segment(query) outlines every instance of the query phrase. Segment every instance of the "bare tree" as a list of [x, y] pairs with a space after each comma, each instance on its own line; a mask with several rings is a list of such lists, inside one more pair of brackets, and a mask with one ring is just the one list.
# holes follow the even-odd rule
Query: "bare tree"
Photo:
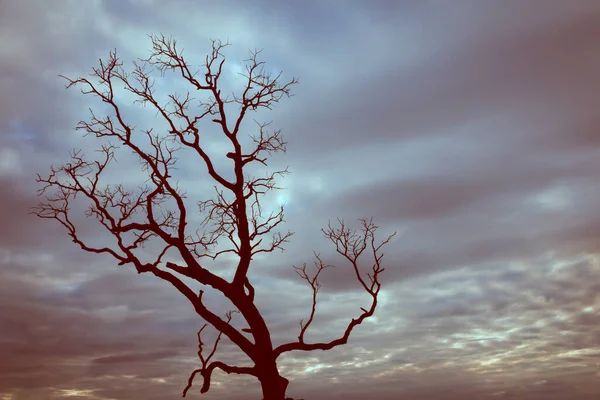
[[[268, 192], [278, 188], [276, 180], [287, 173], [287, 168], [253, 179], [245, 173], [247, 165], [259, 163], [267, 165], [267, 155], [287, 150], [280, 131], [267, 132], [268, 124], [260, 123], [250, 145], [242, 145], [240, 138], [241, 123], [249, 113], [262, 108], [271, 109], [282, 97], [291, 95], [291, 87], [299, 81], [280, 82], [281, 74], [272, 76], [258, 58], [260, 51], [250, 51], [246, 66], [241, 94], [224, 96], [220, 88], [224, 62], [223, 50], [228, 44], [212, 40], [212, 52], [206, 58], [201, 71], [193, 72], [174, 39], [151, 35], [152, 49], [150, 57], [134, 62], [132, 72], [125, 72], [115, 50], [92, 71], [91, 78], [67, 79], [67, 88], [81, 85], [83, 94], [96, 96], [110, 108], [108, 115], [99, 117], [91, 109], [89, 121], [80, 121], [75, 129], [105, 140], [99, 151], [103, 157], [89, 162], [80, 150], [71, 152], [71, 162], [52, 168], [47, 177], [36, 176], [43, 185], [39, 192], [46, 199], [33, 210], [38, 217], [59, 221], [73, 241], [87, 252], [107, 254], [115, 258], [119, 265], [133, 264], [138, 273], [150, 273], [168, 282], [187, 298], [197, 313], [206, 323], [198, 333], [200, 367], [193, 371], [183, 392], [184, 398], [199, 373], [202, 378], [201, 394], [209, 390], [213, 371], [218, 368], [227, 373], [252, 375], [260, 381], [264, 400], [283, 400], [289, 381], [278, 373], [277, 360], [281, 354], [292, 351], [328, 350], [346, 343], [353, 329], [375, 313], [380, 287], [382, 246], [388, 243], [395, 233], [376, 243], [375, 234], [378, 228], [371, 220], [361, 219], [361, 229], [353, 232], [340, 220], [323, 231], [325, 237], [332, 241], [338, 253], [349, 262], [359, 283], [371, 298], [369, 308], [361, 308], [361, 314], [350, 321], [341, 336], [328, 342], [307, 343], [304, 335], [314, 320], [320, 283], [319, 276], [327, 266], [316, 253], [316, 272], [311, 275], [305, 266], [294, 267], [301, 278], [306, 280], [312, 290], [312, 306], [308, 319], [300, 321], [300, 332], [296, 340], [275, 347], [268, 327], [255, 302], [255, 289], [248, 275], [253, 256], [281, 249], [293, 233], [276, 230], [284, 220], [284, 207], [267, 214], [261, 207], [261, 199]], [[205, 217], [193, 235], [189, 230], [185, 196], [172, 177], [177, 152], [186, 147], [198, 156], [215, 185], [214, 198], [198, 202], [199, 211]], [[123, 147], [136, 154], [149, 177], [145, 185], [131, 191], [122, 184], [101, 184], [100, 179], [115, 156], [118, 147]], [[168, 132], [158, 136], [150, 130], [138, 131], [126, 122], [122, 105], [116, 99], [117, 85], [132, 93], [140, 104], [152, 107], [168, 127]], [[74, 223], [71, 207], [77, 197], [84, 199], [88, 205], [86, 215], [93, 218], [115, 239], [112, 247], [95, 247], [82, 239]], [[226, 155], [232, 165], [231, 179], [218, 172], [213, 159], [208, 155], [199, 123], [208, 118], [231, 143], [232, 151]], [[195, 103], [189, 91], [183, 96], [169, 93], [167, 102], [162, 105], [155, 95], [152, 74], [155, 70], [163, 75], [170, 70], [188, 83], [193, 91], [207, 98]], [[212, 360], [224, 335], [249, 358], [249, 366], [236, 366]], [[234, 307], [223, 318], [213, 312], [203, 299], [204, 289], [220, 291]], [[234, 254], [238, 265], [230, 282], [210, 270], [209, 265], [225, 253]], [[150, 262], [143, 262], [139, 250], [151, 239], [160, 243], [158, 255]], [[209, 353], [205, 354], [201, 334], [209, 324], [219, 333]], [[359, 268], [359, 258], [365, 253], [373, 258], [370, 272], [366, 274]], [[239, 329], [232, 322], [233, 312], [241, 314], [245, 328]], [[182, 278], [191, 278], [204, 288], [197, 293]], [[175, 252], [180, 262], [163, 261], [168, 252]], [[225, 112], [232, 107], [237, 111], [232, 117]]]

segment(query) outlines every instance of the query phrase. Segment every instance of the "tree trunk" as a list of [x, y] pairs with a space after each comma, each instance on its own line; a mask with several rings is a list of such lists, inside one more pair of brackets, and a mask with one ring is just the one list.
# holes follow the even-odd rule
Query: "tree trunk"
[[275, 363], [267, 368], [261, 368], [261, 372], [258, 378], [261, 384], [263, 395], [263, 400], [285, 400], [286, 398], [285, 394], [289, 381], [285, 378], [279, 375], [276, 364]]

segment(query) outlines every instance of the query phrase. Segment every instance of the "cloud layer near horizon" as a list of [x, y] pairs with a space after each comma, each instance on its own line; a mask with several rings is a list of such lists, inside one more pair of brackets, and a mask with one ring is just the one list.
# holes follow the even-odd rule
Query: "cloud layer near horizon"
[[[101, 143], [71, 129], [92, 109], [106, 111], [99, 102], [74, 90], [65, 91], [59, 75], [84, 76], [115, 47], [128, 69], [133, 58], [147, 56], [150, 44], [147, 34], [164, 33], [178, 40], [191, 62], [200, 65], [210, 48], [210, 38], [228, 39], [226, 81], [233, 89], [248, 49], [261, 48], [268, 68], [301, 78], [291, 99], [284, 99], [273, 112], [257, 115], [281, 129], [289, 144], [287, 155], [273, 158], [273, 168], [291, 166], [278, 201], [286, 201], [287, 228], [295, 232], [286, 252], [257, 260], [252, 272], [259, 303], [278, 344], [298, 337], [298, 318], [306, 318], [310, 308], [310, 288], [297, 278], [291, 266], [312, 262], [312, 249], [338, 267], [324, 272], [318, 312], [309, 340], [335, 339], [368, 300], [350, 270], [319, 234], [329, 219], [373, 216], [383, 234], [397, 229], [399, 235], [386, 250], [384, 287], [376, 316], [356, 329], [348, 345], [327, 352], [291, 353], [281, 358], [282, 373], [291, 380], [289, 395], [310, 400], [363, 399], [592, 399], [599, 398], [600, 336], [600, 236], [598, 119], [600, 55], [600, 4], [595, 1], [403, 1], [235, 2], [151, 1], [6, 1], [0, 3], [0, 218], [0, 400], [71, 398], [97, 400], [144, 398], [150, 400], [178, 397], [191, 371], [198, 366], [195, 332], [202, 324], [186, 301], [165, 283], [115, 265], [113, 260], [80, 252], [58, 225], [29, 216], [29, 208], [37, 203], [35, 175], [66, 161], [73, 146], [91, 154]], [[191, 399], [260, 399], [257, 381], [215, 373], [212, 390], [204, 396], [192, 389]], [[210, 183], [197, 159], [183, 158], [179, 177], [188, 194], [202, 197]], [[136, 163], [124, 153], [112, 178], [140, 185], [144, 178]], [[151, 128], [155, 121], [153, 111], [135, 106], [125, 97], [122, 104], [132, 123]], [[246, 362], [238, 350], [224, 342], [218, 357], [233, 364]], [[156, 77], [161, 93], [187, 89], [179, 80]], [[227, 310], [227, 304], [215, 294], [211, 302], [219, 312]], [[226, 277], [232, 270], [225, 261], [215, 266]], [[83, 217], [77, 219], [91, 237], [96, 234]]]

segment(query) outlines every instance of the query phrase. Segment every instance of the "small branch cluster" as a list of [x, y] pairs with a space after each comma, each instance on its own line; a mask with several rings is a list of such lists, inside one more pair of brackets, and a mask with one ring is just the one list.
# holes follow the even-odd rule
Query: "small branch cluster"
[[[348, 260], [351, 264], [358, 280], [365, 291], [375, 298], [379, 292], [381, 285], [378, 278], [380, 273], [384, 271], [381, 262], [384, 254], [380, 251], [382, 247], [388, 243], [397, 232], [393, 233], [377, 245], [375, 243], [375, 233], [379, 227], [372, 222], [372, 218], [368, 220], [364, 219], [360, 219], [362, 227], [360, 232], [352, 231], [346, 227], [343, 221], [339, 220], [340, 228], [333, 228], [329, 222], [328, 228], [322, 230], [326, 237], [335, 244], [337, 253], [341, 255]], [[358, 259], [368, 248], [375, 259], [370, 272], [366, 274], [369, 281], [368, 284], [361, 275], [358, 263]]]
[[[329, 342], [315, 343], [305, 343], [304, 336], [308, 326], [312, 323], [316, 309], [317, 300], [317, 293], [320, 287], [318, 280], [320, 272], [330, 266], [323, 263], [319, 256], [315, 254], [317, 260], [315, 264], [317, 271], [311, 278], [306, 271], [306, 264], [302, 268], [294, 267], [297, 273], [310, 284], [313, 294], [312, 309], [307, 323], [302, 320], [300, 322], [301, 331], [297, 341], [281, 345], [275, 349], [275, 353], [279, 355], [284, 352], [296, 350], [306, 351], [317, 350], [327, 350], [346, 343], [353, 329], [367, 318], [373, 315], [376, 309], [378, 296], [381, 286], [379, 279], [380, 274], [385, 269], [380, 265], [384, 255], [381, 249], [395, 236], [396, 232], [394, 232], [381, 242], [376, 245], [375, 234], [378, 228], [370, 219], [360, 219], [361, 228], [358, 232], [349, 229], [342, 220], [338, 219], [339, 227], [333, 227], [330, 222], [327, 229], [322, 230], [325, 236], [335, 244], [337, 253], [343, 256], [351, 265], [361, 286], [372, 298], [371, 305], [368, 309], [361, 307], [362, 312], [358, 318], [351, 320], [342, 336]], [[367, 249], [373, 257], [373, 263], [371, 267], [371, 271], [366, 274], [367, 282], [360, 270], [358, 260]]]
[[[79, 150], [71, 153], [72, 162], [59, 167], [51, 166], [51, 172], [47, 178], [37, 177], [37, 181], [45, 185], [37, 192], [41, 195], [46, 194], [46, 201], [39, 204], [32, 212], [41, 218], [57, 220], [65, 227], [72, 241], [88, 252], [110, 254], [122, 265], [138, 260], [132, 251], [144, 245], [149, 238], [161, 235], [168, 240], [156, 261], [143, 268], [152, 268], [157, 266], [168, 249], [173, 246], [173, 238], [163, 228], [174, 228], [178, 225], [175, 216], [171, 213], [167, 213], [161, 218], [154, 218], [154, 212], [150, 213], [148, 222], [143, 224], [131, 221], [137, 213], [150, 210], [166, 201], [168, 196], [159, 186], [153, 190], [145, 186], [138, 195], [126, 190], [121, 184], [100, 187], [99, 180], [102, 173], [114, 158], [115, 145], [105, 145], [98, 151], [104, 155], [100, 161], [87, 161]], [[90, 200], [86, 212], [87, 217], [93, 217], [116, 238], [117, 249], [106, 247], [92, 247], [83, 242], [77, 234], [77, 230], [69, 215], [71, 204], [80, 195]], [[135, 239], [132, 243], [127, 243], [124, 233], [132, 232]], [[53, 193], [45, 194], [50, 188], [55, 189]]]
[[289, 82], [282, 85], [280, 83], [281, 72], [274, 76], [264, 68], [264, 61], [259, 61], [258, 57], [262, 50], [249, 51], [249, 57], [245, 61], [247, 62], [246, 69], [246, 73], [240, 73], [247, 81], [247, 85], [243, 92], [241, 97], [234, 95], [234, 101], [240, 104], [243, 109], [250, 109], [255, 110], [260, 107], [271, 109], [273, 104], [278, 102], [284, 96], [291, 96], [291, 85], [298, 83], [298, 79], [293, 79]]
[[[251, 250], [252, 256], [259, 253], [267, 253], [272, 252], [276, 249], [284, 250], [282, 246], [294, 234], [289, 231], [283, 234], [280, 232], [275, 232], [275, 228], [279, 225], [284, 222], [284, 204], [280, 205], [278, 210], [271, 212], [267, 215], [264, 215], [260, 202], [260, 197], [269, 191], [282, 189], [276, 183], [277, 177], [283, 177], [289, 173], [287, 169], [274, 172], [263, 178], [258, 178], [248, 179], [245, 185], [245, 199], [251, 201], [250, 206], [250, 214], [248, 218], [250, 229], [249, 237], [253, 244]], [[271, 233], [271, 241], [266, 246], [260, 247], [264, 239], [260, 237]]]
[[255, 146], [254, 150], [251, 153], [242, 155], [242, 161], [244, 165], [254, 161], [257, 161], [267, 167], [267, 158], [262, 153], [266, 153], [269, 155], [279, 152], [285, 153], [287, 149], [287, 142], [284, 141], [280, 130], [277, 130], [271, 133], [266, 133], [265, 128], [273, 122], [261, 123], [255, 120], [254, 122], [257, 124], [259, 132], [259, 136], [249, 135]]

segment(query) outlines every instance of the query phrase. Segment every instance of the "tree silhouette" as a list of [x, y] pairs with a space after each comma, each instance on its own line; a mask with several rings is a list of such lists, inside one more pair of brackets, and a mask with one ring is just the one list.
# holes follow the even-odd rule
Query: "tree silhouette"
[[[160, 35], [151, 37], [153, 50], [148, 58], [135, 61], [132, 73], [125, 72], [115, 50], [92, 71], [91, 78], [67, 79], [67, 88], [80, 84], [83, 94], [97, 96], [109, 109], [108, 115], [99, 118], [91, 109], [90, 121], [80, 121], [75, 129], [105, 140], [98, 151], [102, 154], [99, 160], [88, 161], [81, 151], [72, 150], [70, 162], [58, 167], [51, 166], [47, 178], [36, 177], [43, 186], [38, 192], [46, 199], [36, 206], [33, 213], [42, 218], [57, 220], [65, 227], [72, 241], [88, 252], [110, 254], [120, 265], [133, 264], [138, 273], [149, 273], [168, 282], [187, 298], [197, 313], [206, 323], [198, 333], [200, 368], [193, 371], [183, 392], [184, 398], [199, 373], [203, 379], [201, 393], [209, 391], [213, 371], [218, 368], [227, 373], [252, 375], [260, 381], [264, 400], [283, 400], [289, 381], [278, 373], [277, 360], [282, 353], [293, 351], [328, 350], [346, 343], [353, 329], [375, 313], [380, 287], [382, 246], [389, 242], [394, 233], [377, 244], [374, 236], [378, 228], [371, 220], [361, 219], [361, 230], [353, 231], [341, 220], [322, 231], [335, 246], [336, 251], [350, 263], [358, 281], [371, 298], [371, 305], [349, 322], [342, 336], [328, 342], [307, 343], [304, 335], [314, 320], [321, 272], [329, 266], [316, 253], [316, 273], [310, 274], [305, 265], [293, 268], [312, 288], [312, 307], [307, 321], [300, 320], [300, 333], [296, 340], [275, 347], [268, 327], [255, 302], [255, 289], [248, 275], [253, 256], [281, 249], [293, 233], [276, 230], [284, 220], [284, 207], [267, 214], [261, 207], [261, 200], [267, 192], [279, 189], [275, 180], [287, 174], [287, 169], [268, 173], [259, 178], [249, 177], [245, 168], [251, 164], [267, 164], [268, 155], [287, 150], [280, 131], [267, 132], [268, 123], [257, 123], [257, 131], [249, 145], [243, 145], [240, 136], [242, 122], [249, 113], [263, 108], [270, 109], [284, 96], [291, 96], [291, 88], [298, 80], [280, 83], [281, 74], [272, 76], [258, 58], [260, 51], [250, 51], [243, 75], [245, 84], [240, 95], [224, 96], [220, 86], [225, 58], [222, 50], [230, 44], [212, 40], [212, 53], [207, 56], [201, 72], [192, 72], [175, 40]], [[214, 198], [198, 202], [198, 210], [204, 218], [193, 235], [189, 230], [185, 192], [179, 189], [171, 174], [177, 159], [174, 154], [186, 147], [199, 157], [215, 186]], [[136, 190], [127, 190], [123, 184], [101, 184], [100, 180], [120, 146], [136, 154], [148, 176], [147, 183]], [[138, 131], [126, 122], [122, 104], [116, 103], [117, 84], [133, 95], [138, 103], [152, 107], [169, 129], [162, 135], [153, 134], [152, 129]], [[88, 205], [85, 215], [94, 218], [114, 239], [114, 246], [95, 247], [82, 239], [73, 221], [71, 207], [77, 197], [84, 199]], [[215, 160], [208, 155], [205, 140], [198, 126], [201, 120], [210, 119], [231, 144], [232, 151], [226, 154], [232, 165], [231, 178], [217, 171]], [[163, 105], [155, 94], [152, 74], [155, 70], [163, 75], [170, 70], [180, 76], [197, 93], [207, 98], [194, 104], [189, 91], [183, 96], [171, 93]], [[250, 366], [236, 366], [213, 360], [223, 335], [235, 344], [250, 360]], [[203, 299], [204, 290], [209, 287], [223, 294], [234, 307], [223, 318], [213, 312]], [[237, 263], [233, 278], [229, 281], [210, 271], [209, 264], [227, 252], [233, 254]], [[143, 261], [139, 251], [151, 239], [160, 243], [158, 255], [150, 262]], [[209, 324], [219, 333], [208, 355], [201, 334]], [[365, 253], [373, 257], [370, 273], [364, 274], [359, 267], [359, 258]], [[246, 328], [238, 329], [232, 322], [233, 313], [240, 313]], [[204, 288], [197, 293], [184, 281], [183, 277], [196, 281]], [[181, 262], [162, 261], [166, 255], [174, 253]], [[231, 115], [231, 105], [237, 112]]]

